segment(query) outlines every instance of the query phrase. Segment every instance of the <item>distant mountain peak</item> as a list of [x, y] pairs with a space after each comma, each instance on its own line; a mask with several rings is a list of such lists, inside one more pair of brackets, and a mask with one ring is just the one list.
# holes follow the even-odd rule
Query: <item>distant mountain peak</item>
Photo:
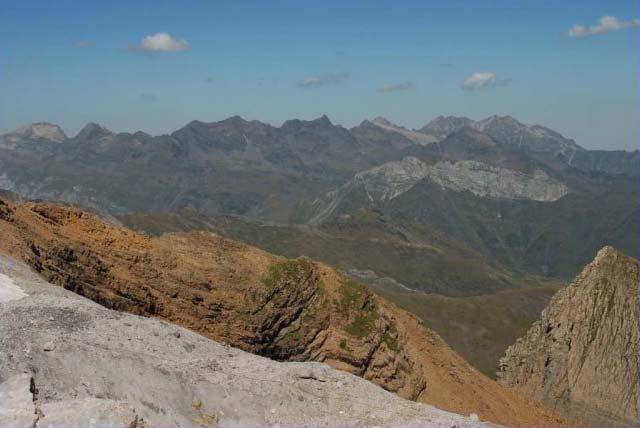
[[296, 119], [288, 120], [282, 124], [282, 128], [297, 128], [310, 126], [319, 127], [333, 127], [334, 125], [330, 120], [327, 115], [324, 114], [318, 118], [310, 120], [306, 120]]
[[387, 126], [398, 126], [393, 123], [385, 118], [381, 116], [378, 116], [371, 121], [372, 123]]
[[66, 141], [67, 137], [63, 130], [57, 125], [46, 122], [37, 122], [24, 127], [22, 127], [6, 135], [4, 137], [14, 141], [31, 140], [45, 140], [58, 142], [62, 142]]
[[219, 122], [221, 123], [225, 123], [237, 125], [240, 125], [249, 123], [248, 121], [243, 118], [239, 115], [235, 115], [221, 121]]
[[474, 121], [466, 117], [448, 116], [439, 115], [422, 128], [421, 127], [420, 132], [436, 135], [443, 137], [464, 127], [469, 126], [475, 123]]
[[311, 121], [311, 122], [327, 126], [333, 126], [332, 122], [330, 120], [326, 114], [323, 114], [322, 116], [318, 118]]
[[432, 137], [434, 136], [424, 134], [417, 131], [410, 130], [401, 126], [397, 125], [383, 117], [379, 116], [370, 121], [363, 122], [363, 125], [371, 125], [378, 128], [400, 134], [416, 144], [423, 145], [427, 145], [438, 141]]
[[91, 123], [86, 124], [74, 138], [77, 139], [82, 139], [84, 140], [89, 139], [93, 139], [98, 138], [104, 136], [112, 135], [113, 133], [109, 130], [94, 122], [89, 122]]

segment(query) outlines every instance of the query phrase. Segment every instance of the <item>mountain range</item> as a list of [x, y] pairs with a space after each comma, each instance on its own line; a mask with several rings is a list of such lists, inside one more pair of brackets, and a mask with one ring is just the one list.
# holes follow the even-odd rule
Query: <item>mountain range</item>
[[[630, 256], [638, 256], [638, 195], [639, 152], [588, 151], [569, 138], [542, 126], [524, 124], [511, 117], [494, 116], [478, 121], [457, 117], [438, 117], [420, 129], [408, 130], [380, 117], [349, 129], [334, 124], [325, 116], [310, 121], [290, 120], [278, 127], [234, 116], [216, 123], [194, 121], [168, 135], [152, 136], [143, 132], [114, 133], [97, 124], [89, 124], [71, 138], [55, 125], [39, 123], [0, 136], [0, 187], [28, 198], [65, 202], [92, 210], [115, 224], [122, 224], [157, 236], [168, 231], [211, 230], [287, 257], [309, 256], [348, 272], [371, 272], [360, 279], [372, 284], [387, 277], [409, 290], [461, 299], [517, 293], [526, 301], [538, 302], [540, 289], [548, 300], [559, 282], [570, 280], [604, 245], [612, 245]], [[455, 349], [491, 376], [501, 348], [523, 333], [532, 314], [528, 313], [512, 332], [497, 328], [488, 335], [496, 344], [487, 348], [469, 347], [454, 339], [459, 327], [438, 330], [447, 340], [460, 345]], [[463, 327], [484, 336], [472, 320]], [[518, 316], [526, 314], [509, 307]]]

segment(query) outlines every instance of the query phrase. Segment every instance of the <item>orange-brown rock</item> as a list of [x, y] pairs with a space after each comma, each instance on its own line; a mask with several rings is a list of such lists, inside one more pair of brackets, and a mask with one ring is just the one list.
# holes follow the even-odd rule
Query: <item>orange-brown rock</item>
[[564, 423], [557, 415], [518, 391], [499, 385], [478, 372], [447, 346], [437, 334], [425, 328], [417, 318], [373, 294], [365, 287], [347, 279], [330, 267], [304, 258], [288, 260], [207, 232], [169, 234], [154, 238], [109, 224], [81, 210], [40, 203], [18, 203], [0, 200], [0, 250], [26, 261], [48, 281], [85, 296], [109, 308], [166, 319], [209, 337], [251, 352], [281, 360], [319, 361], [364, 377], [399, 395], [463, 414], [477, 413], [482, 419], [510, 426], [557, 426]]

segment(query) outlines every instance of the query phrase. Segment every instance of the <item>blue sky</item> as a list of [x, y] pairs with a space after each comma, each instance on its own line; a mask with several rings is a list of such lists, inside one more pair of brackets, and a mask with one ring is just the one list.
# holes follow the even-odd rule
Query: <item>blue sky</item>
[[[407, 127], [420, 127], [437, 115], [463, 115], [478, 119], [493, 114], [509, 114], [527, 123], [540, 123], [562, 132], [587, 148], [634, 149], [638, 146], [639, 34], [640, 13], [637, 1], [496, 1], [254, 1], [50, 1], [0, 0], [0, 133], [37, 120], [60, 124], [68, 134], [75, 134], [87, 121], [97, 122], [115, 131], [143, 130], [155, 134], [176, 130], [191, 120], [216, 121], [236, 114], [278, 125], [290, 118], [312, 119], [326, 113], [334, 123], [350, 126], [380, 115]], [[568, 30], [576, 24], [584, 25], [572, 33], [580, 37], [569, 37]], [[614, 16], [617, 20], [599, 23], [603, 16]], [[161, 32], [170, 35], [149, 38]]]

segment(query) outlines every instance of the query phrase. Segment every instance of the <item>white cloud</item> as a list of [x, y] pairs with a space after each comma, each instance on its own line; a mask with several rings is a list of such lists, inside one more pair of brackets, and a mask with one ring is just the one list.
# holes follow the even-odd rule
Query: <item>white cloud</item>
[[635, 19], [627, 21], [623, 21], [613, 16], [602, 16], [597, 25], [588, 26], [577, 24], [568, 29], [567, 34], [569, 37], [578, 38], [586, 37], [592, 35], [602, 34], [613, 31], [618, 31], [631, 28], [640, 27], [640, 19]]
[[340, 72], [338, 73], [327, 73], [323, 75], [318, 75], [308, 76], [298, 82], [297, 86], [304, 88], [315, 88], [327, 85], [336, 84], [343, 82], [349, 79], [349, 73], [345, 72]]
[[379, 87], [378, 92], [393, 92], [404, 91], [412, 89], [414, 86], [412, 82], [408, 81], [404, 82], [396, 83], [390, 83], [383, 85], [380, 89]]
[[495, 73], [491, 72], [475, 72], [470, 75], [463, 81], [462, 86], [463, 89], [471, 91], [484, 88], [502, 86], [507, 86], [511, 81], [511, 79], [505, 78], [498, 79]]
[[135, 50], [141, 52], [153, 53], [164, 52], [176, 52], [183, 51], [189, 48], [190, 45], [188, 41], [184, 39], [174, 39], [169, 33], [163, 32], [150, 35], [143, 38], [139, 43], [135, 45]]

